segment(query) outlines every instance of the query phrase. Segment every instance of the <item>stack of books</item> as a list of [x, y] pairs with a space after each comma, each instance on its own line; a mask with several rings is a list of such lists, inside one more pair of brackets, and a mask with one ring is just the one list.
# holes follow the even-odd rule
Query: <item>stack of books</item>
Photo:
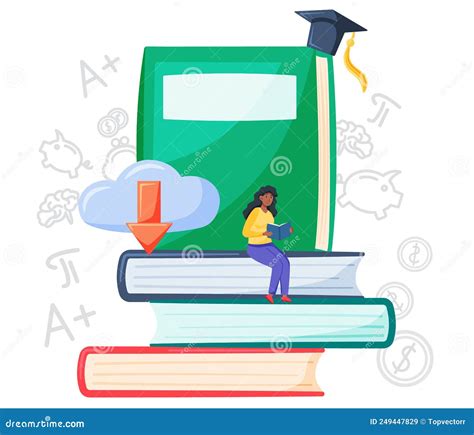
[[106, 349], [87, 347], [79, 356], [78, 379], [81, 392], [89, 397], [229, 396], [324, 395], [316, 379], [316, 367], [325, 348], [386, 348], [392, 343], [395, 332], [395, 318], [393, 306], [388, 299], [363, 297], [356, 285], [356, 270], [364, 253], [352, 252], [288, 252], [291, 268], [290, 290], [293, 303], [285, 304], [275, 297], [275, 304], [271, 304], [263, 297], [269, 278], [270, 269], [254, 261], [243, 251], [206, 251], [198, 258], [188, 258], [179, 251], [158, 251], [148, 255], [141, 251], [127, 251], [122, 254], [118, 264], [117, 279], [119, 294], [127, 302], [149, 302], [156, 316], [157, 328], [149, 347], [122, 347]]
[[[219, 212], [211, 223], [201, 228], [167, 234], [160, 243], [159, 250], [149, 255], [142, 251], [127, 251], [120, 257], [117, 275], [119, 293], [125, 301], [149, 303], [156, 316], [157, 328], [148, 348], [86, 349], [80, 354], [78, 372], [80, 390], [87, 396], [188, 396], [323, 395], [316, 379], [316, 365], [326, 348], [382, 348], [391, 345], [396, 331], [393, 305], [386, 299], [364, 298], [356, 285], [356, 269], [364, 254], [357, 252], [332, 252], [335, 219], [337, 142], [333, 50], [320, 51], [309, 47], [145, 47], [139, 91], [137, 127], [137, 160], [159, 160], [173, 166], [184, 177], [199, 176], [214, 184], [220, 195]], [[270, 304], [264, 297], [268, 288], [271, 270], [248, 257], [245, 251], [247, 242], [240, 232], [244, 222], [241, 212], [260, 186], [273, 185], [278, 191], [278, 221], [292, 223], [296, 237], [283, 247], [290, 261], [290, 296], [294, 302]], [[187, 249], [194, 246], [203, 252], [197, 258], [188, 258]], [[318, 11], [325, 17], [341, 16], [334, 11]]]

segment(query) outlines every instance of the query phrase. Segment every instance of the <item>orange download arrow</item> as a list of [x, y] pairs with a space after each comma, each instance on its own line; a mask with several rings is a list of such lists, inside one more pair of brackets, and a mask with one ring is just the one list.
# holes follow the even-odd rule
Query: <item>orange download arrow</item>
[[171, 223], [161, 223], [161, 181], [138, 181], [137, 186], [137, 223], [128, 223], [126, 224], [147, 253], [150, 255], [171, 226]]

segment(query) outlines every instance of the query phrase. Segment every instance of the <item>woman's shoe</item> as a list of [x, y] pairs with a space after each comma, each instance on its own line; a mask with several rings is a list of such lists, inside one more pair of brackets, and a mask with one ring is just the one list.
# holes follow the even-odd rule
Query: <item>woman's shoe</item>
[[270, 294], [268, 294], [264, 297], [272, 304], [274, 303], [273, 296]]
[[288, 296], [285, 295], [281, 297], [281, 301], [283, 302], [290, 303], [292, 302], [292, 298], [291, 300]]

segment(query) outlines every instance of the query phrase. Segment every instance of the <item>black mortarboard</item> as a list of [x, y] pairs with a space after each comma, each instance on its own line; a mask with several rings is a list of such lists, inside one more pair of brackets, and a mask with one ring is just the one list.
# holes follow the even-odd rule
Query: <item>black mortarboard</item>
[[318, 10], [314, 11], [296, 11], [296, 13], [307, 20], [311, 23], [310, 31], [307, 46], [331, 55], [335, 55], [345, 32], [351, 32], [366, 31], [366, 29], [342, 15], [334, 10]]

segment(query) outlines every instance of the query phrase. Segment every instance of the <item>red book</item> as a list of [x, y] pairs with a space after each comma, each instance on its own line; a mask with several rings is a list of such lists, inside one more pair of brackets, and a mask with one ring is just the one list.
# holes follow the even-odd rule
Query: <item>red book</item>
[[324, 349], [295, 348], [291, 349], [253, 348], [207, 348], [187, 346], [183, 347], [86, 347], [80, 354], [78, 364], [78, 382], [81, 393], [88, 397], [215, 397], [250, 396], [320, 396], [324, 395], [316, 381], [315, 373], [317, 364]]

